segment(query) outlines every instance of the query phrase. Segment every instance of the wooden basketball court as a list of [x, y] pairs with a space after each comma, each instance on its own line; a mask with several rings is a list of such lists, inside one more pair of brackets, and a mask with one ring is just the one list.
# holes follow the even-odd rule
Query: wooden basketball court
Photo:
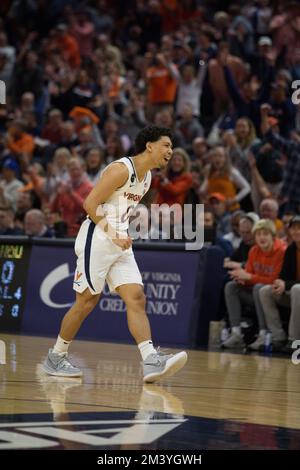
[[100, 447], [118, 449], [127, 444], [133, 448], [162, 449], [283, 448], [300, 449], [300, 365], [294, 365], [290, 359], [268, 356], [231, 354], [227, 352], [190, 350], [187, 364], [178, 374], [156, 385], [143, 385], [139, 352], [135, 346], [131, 345], [76, 341], [71, 345], [70, 355], [74, 363], [84, 370], [84, 379], [68, 379], [46, 376], [41, 369], [41, 363], [54, 340], [49, 338], [9, 335], [2, 335], [0, 339], [6, 342], [6, 365], [0, 365], [0, 449], [13, 448], [68, 448], [79, 449]]

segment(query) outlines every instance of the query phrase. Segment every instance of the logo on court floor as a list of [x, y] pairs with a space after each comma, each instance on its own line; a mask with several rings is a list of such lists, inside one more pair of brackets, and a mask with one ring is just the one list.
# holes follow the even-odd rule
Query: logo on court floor
[[5, 365], [6, 363], [6, 345], [4, 341], [2, 340], [0, 340], [0, 365]]
[[0, 423], [0, 450], [5, 449], [20, 449], [49, 448], [62, 447], [66, 449], [70, 448], [74, 449], [76, 444], [79, 450], [83, 446], [111, 448], [111, 446], [132, 445], [148, 445], [175, 429], [187, 420], [183, 418], [169, 418], [170, 415], [157, 413], [158, 417], [149, 419], [144, 412], [143, 417], [136, 416], [123, 419], [74, 420], [57, 422], [48, 421], [39, 421], [8, 423]]

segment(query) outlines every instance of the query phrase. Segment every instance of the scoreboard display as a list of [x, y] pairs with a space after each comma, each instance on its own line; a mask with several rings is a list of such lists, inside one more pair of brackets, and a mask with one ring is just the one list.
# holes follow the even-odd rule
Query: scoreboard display
[[0, 332], [16, 332], [20, 330], [23, 311], [25, 306], [25, 301], [27, 278], [31, 248], [29, 244], [23, 243], [19, 244], [2, 242], [0, 245]]

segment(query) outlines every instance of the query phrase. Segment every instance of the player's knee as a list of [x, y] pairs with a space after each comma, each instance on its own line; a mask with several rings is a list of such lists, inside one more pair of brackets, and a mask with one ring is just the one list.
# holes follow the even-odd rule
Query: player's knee
[[126, 302], [127, 307], [132, 307], [142, 309], [144, 309], [146, 304], [146, 298], [144, 293], [142, 289], [138, 289], [134, 291], [128, 298]]
[[90, 313], [95, 307], [99, 301], [99, 295], [93, 295], [89, 292], [85, 292], [84, 294], [78, 296], [77, 299], [77, 304], [81, 311], [83, 315], [86, 315]]

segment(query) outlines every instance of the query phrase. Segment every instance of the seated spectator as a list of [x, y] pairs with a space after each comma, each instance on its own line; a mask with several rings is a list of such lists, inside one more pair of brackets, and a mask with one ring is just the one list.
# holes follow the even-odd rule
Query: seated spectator
[[212, 209], [214, 215], [216, 226], [216, 231], [218, 236], [223, 236], [230, 233], [231, 227], [231, 216], [227, 209], [226, 200], [223, 194], [217, 192], [215, 193], [211, 193], [209, 197], [209, 203]]
[[167, 169], [164, 171], [157, 171], [153, 179], [152, 187], [158, 191], [154, 202], [158, 204], [166, 203], [170, 205], [177, 203], [183, 205], [186, 199], [189, 190], [192, 186], [192, 176], [189, 170], [190, 163], [187, 153], [182, 148], [175, 148]]
[[23, 187], [23, 183], [16, 178], [19, 172], [19, 166], [17, 162], [12, 158], [6, 158], [2, 165], [0, 185], [0, 206], [11, 206], [14, 211], [16, 210], [17, 201], [20, 187]]
[[63, 122], [63, 117], [62, 112], [58, 109], [53, 108], [49, 113], [48, 116], [48, 121], [46, 125], [44, 127], [42, 133], [42, 138], [50, 141], [51, 144], [58, 144], [62, 138], [61, 133], [61, 126]]
[[44, 213], [40, 210], [36, 209], [32, 209], [27, 211], [24, 218], [24, 226], [25, 234], [29, 236], [39, 237], [46, 238], [51, 238], [55, 236], [51, 229], [48, 228], [46, 224], [46, 217]]
[[89, 181], [94, 185], [98, 180], [102, 171], [105, 167], [106, 166], [104, 162], [104, 153], [102, 149], [98, 148], [91, 148], [86, 155], [86, 171]]
[[71, 151], [77, 146], [79, 142], [78, 139], [75, 129], [74, 123], [71, 121], [64, 121], [66, 122], [62, 122], [60, 127], [61, 137], [60, 141], [58, 143], [58, 147], [65, 147]]
[[285, 242], [288, 246], [289, 245], [293, 242], [290, 232], [290, 222], [292, 218], [296, 215], [295, 212], [292, 211], [288, 211], [283, 214], [282, 219], [284, 234], [282, 238]]
[[219, 247], [224, 253], [224, 258], [229, 258], [232, 256], [233, 252], [232, 246], [230, 242], [223, 237], [224, 236], [217, 235], [216, 226], [215, 216], [213, 212], [210, 208], [206, 207], [204, 213], [204, 244], [211, 244]]
[[241, 268], [234, 269], [230, 273], [232, 281], [227, 283], [225, 287], [225, 297], [231, 330], [231, 334], [227, 340], [221, 345], [225, 348], [239, 348], [244, 346], [244, 341], [241, 333], [242, 305], [250, 305], [255, 306], [256, 314], [258, 318], [259, 330], [259, 335], [255, 342], [250, 345], [250, 349], [258, 350], [260, 346], [264, 344], [266, 331], [266, 324], [263, 310], [260, 301], [259, 292], [263, 285], [272, 283], [278, 276], [281, 269], [286, 245], [280, 239], [276, 238], [276, 228], [272, 221], [266, 219], [262, 219], [257, 222], [253, 228], [256, 244], [251, 248], [245, 269]]
[[239, 246], [234, 250], [233, 254], [230, 259], [224, 259], [224, 268], [231, 270], [236, 269], [244, 267], [247, 261], [249, 252], [251, 248], [255, 243], [255, 239], [252, 231], [254, 226], [259, 220], [259, 216], [253, 212], [250, 212], [242, 215], [239, 221], [238, 232], [240, 236], [241, 240]]
[[[279, 275], [274, 281], [272, 285], [265, 286], [261, 289], [259, 294], [267, 325], [272, 334], [272, 342], [274, 350], [280, 350], [284, 347], [285, 351], [291, 354], [293, 350], [292, 345], [293, 341], [300, 338], [300, 215], [296, 215], [289, 221], [289, 228], [292, 242], [288, 247], [285, 253], [282, 269]], [[291, 313], [288, 330], [288, 342], [286, 345], [286, 334], [283, 328], [278, 306], [291, 307]]]
[[275, 225], [277, 233], [277, 236], [282, 237], [283, 235], [283, 225], [282, 221], [278, 218], [279, 207], [278, 203], [275, 199], [267, 198], [262, 201], [259, 208], [259, 211], [261, 218], [272, 220]]
[[18, 227], [15, 226], [14, 218], [14, 214], [13, 210], [7, 207], [0, 207], [0, 235], [4, 236], [5, 235], [11, 236], [18, 235], [22, 235], [24, 234], [23, 230]]
[[80, 226], [80, 224], [85, 214], [83, 207], [83, 202], [93, 187], [89, 181], [84, 171], [84, 163], [81, 159], [74, 157], [69, 161], [68, 166], [69, 180], [66, 182], [60, 182], [57, 189], [57, 194], [51, 204], [51, 212], [57, 212], [68, 225], [68, 236], [72, 237], [76, 236]]
[[239, 223], [245, 212], [238, 210], [234, 212], [233, 212], [231, 216], [231, 232], [230, 232], [224, 236], [225, 239], [231, 242], [232, 245], [234, 250], [238, 248], [241, 242], [241, 239], [239, 231]]
[[21, 228], [23, 228], [23, 223], [26, 212], [33, 208], [33, 193], [30, 191], [20, 191], [18, 194], [16, 206], [16, 210], [15, 215], [16, 224]]

